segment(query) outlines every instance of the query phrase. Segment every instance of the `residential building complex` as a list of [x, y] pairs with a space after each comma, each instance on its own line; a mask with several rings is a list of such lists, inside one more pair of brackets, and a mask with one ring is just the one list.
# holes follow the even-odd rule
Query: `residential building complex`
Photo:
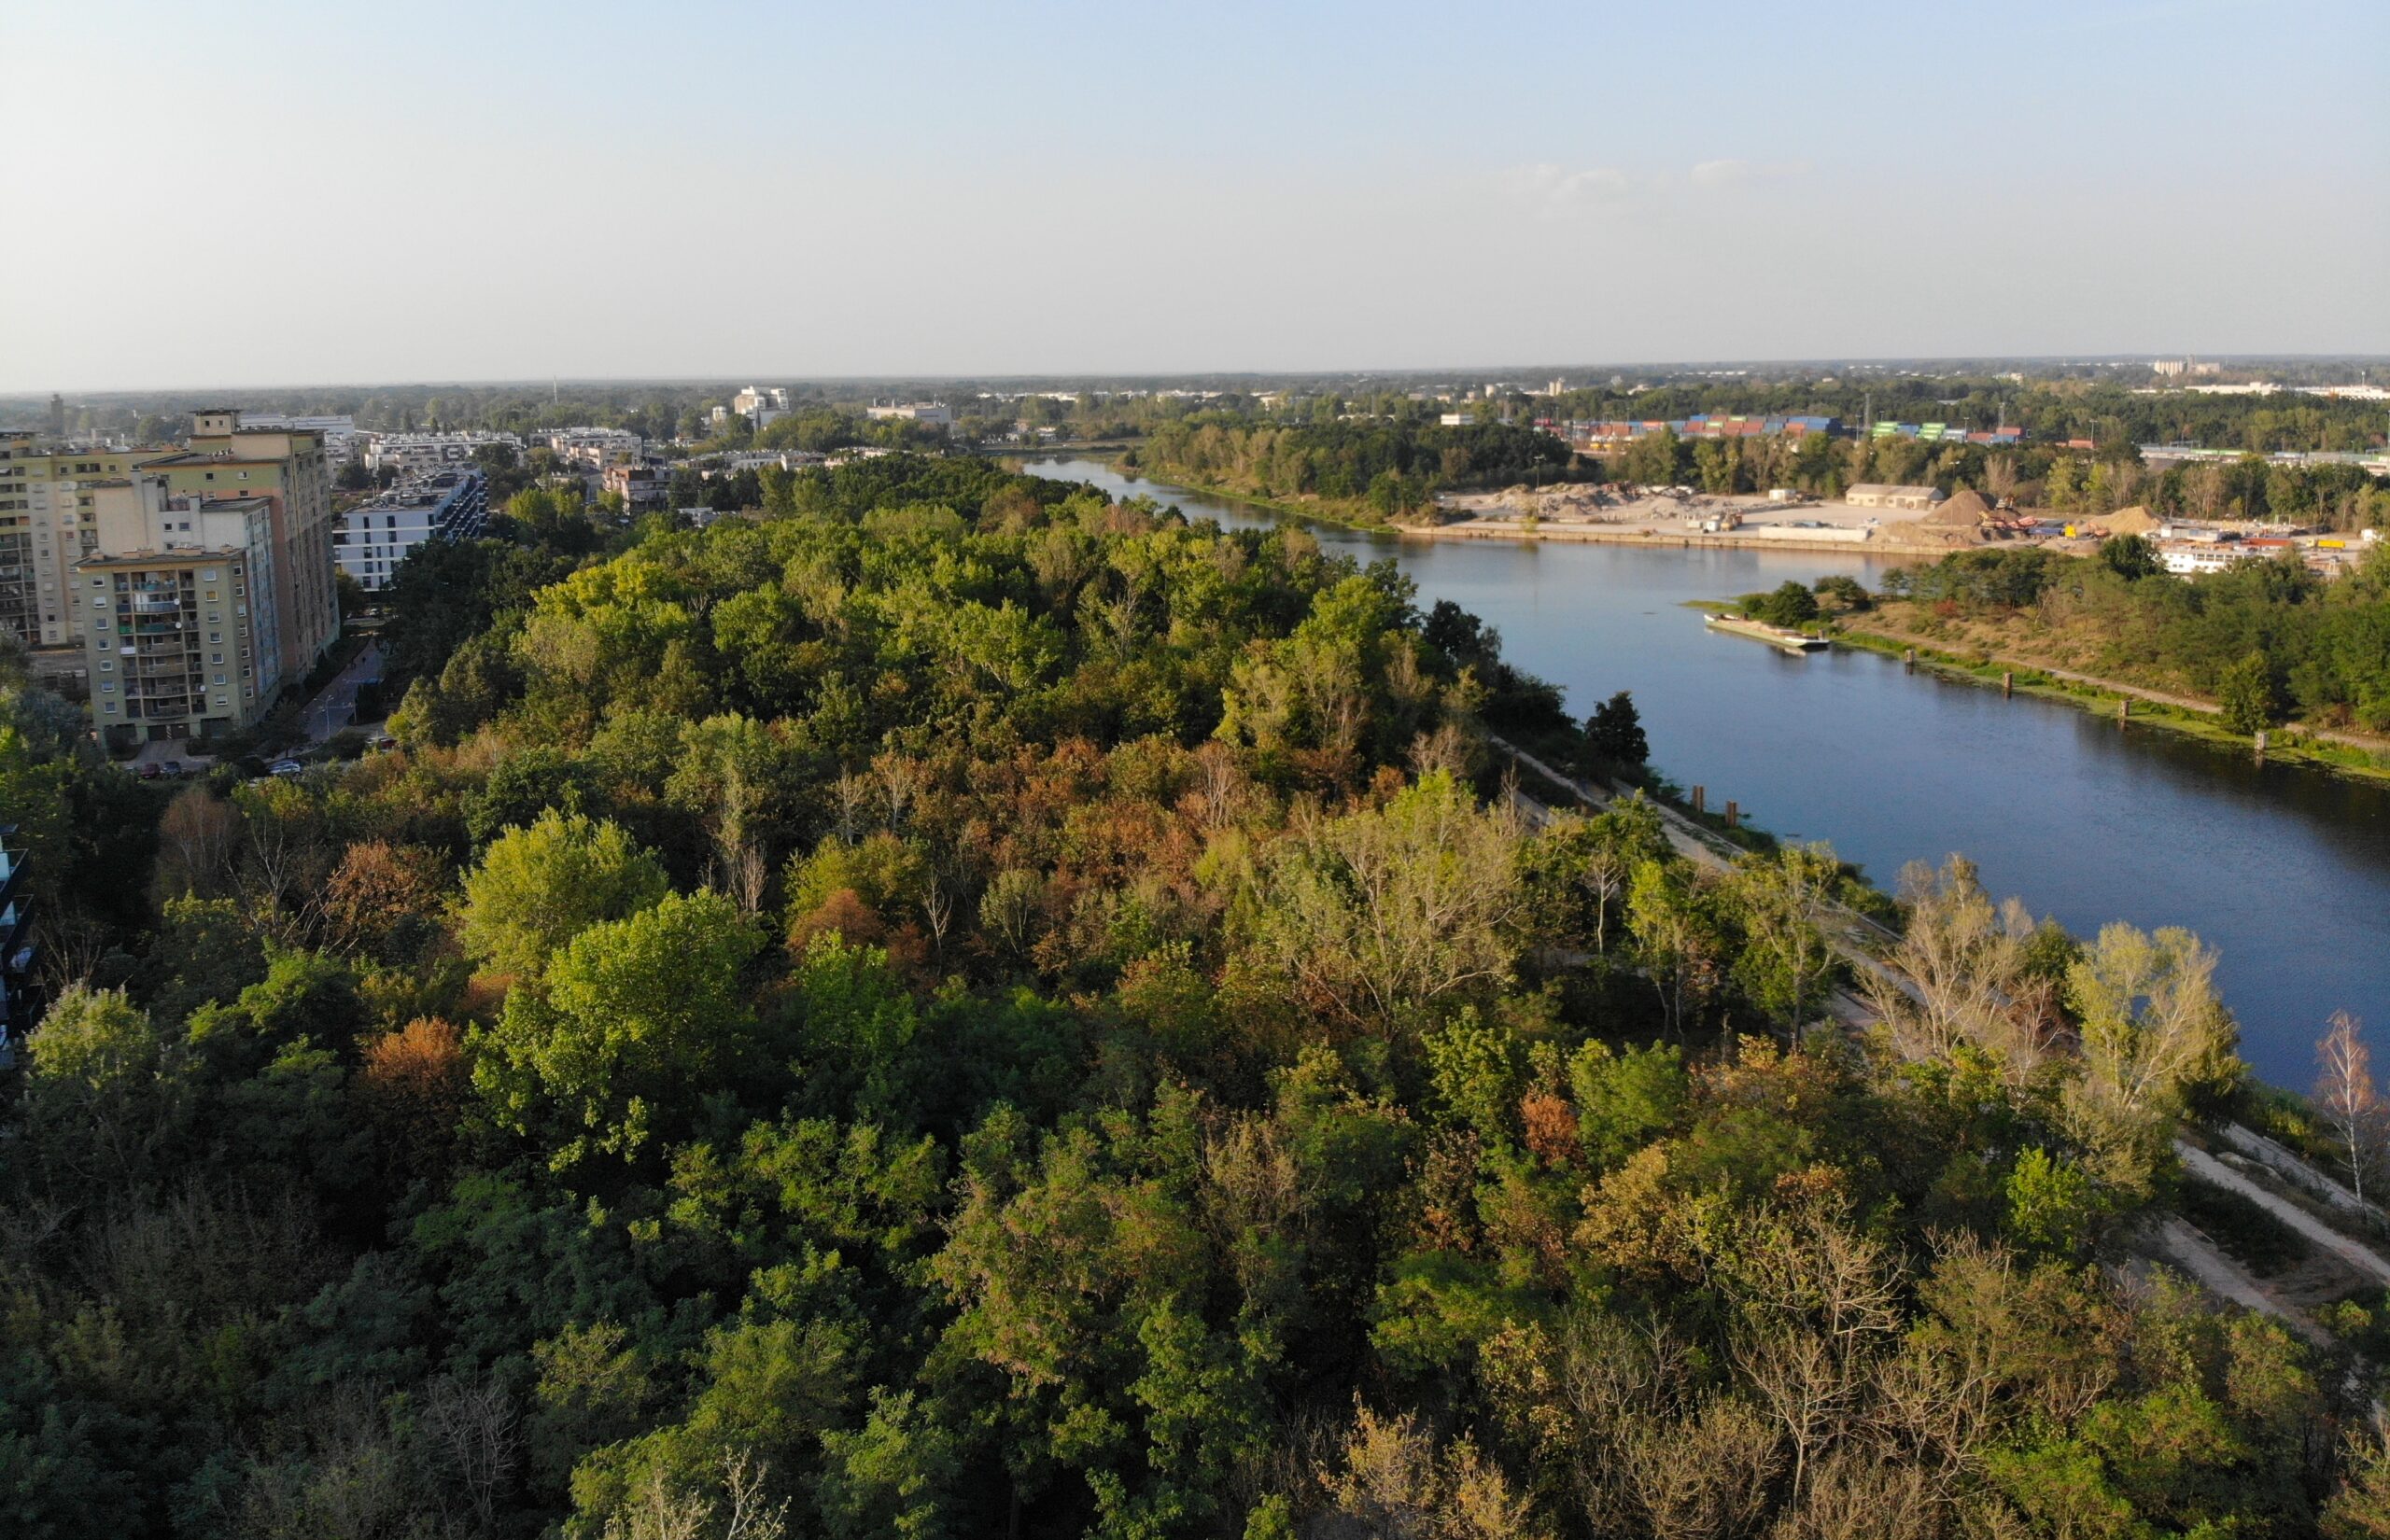
[[565, 460], [578, 462], [600, 469], [610, 465], [638, 461], [644, 452], [644, 441], [640, 435], [625, 429], [588, 427], [552, 430], [541, 436], [548, 448]]
[[88, 610], [76, 602], [75, 564], [90, 555], [114, 553], [96, 519], [101, 493], [141, 471], [159, 478], [168, 497], [205, 499], [261, 497], [273, 501], [276, 547], [284, 672], [301, 676], [330, 645], [337, 630], [330, 538], [330, 481], [320, 435], [312, 429], [255, 428], [236, 411], [218, 409], [194, 414], [194, 430], [184, 448], [77, 449], [42, 441], [28, 431], [0, 432], [0, 626], [33, 647], [82, 647]]
[[451, 469], [409, 482], [336, 517], [331, 549], [339, 567], [368, 590], [381, 590], [393, 580], [401, 563], [416, 547], [429, 541], [474, 538], [482, 532], [487, 513], [487, 482], [481, 470]]
[[387, 468], [408, 476], [472, 466], [477, 450], [490, 446], [503, 446], [519, 454], [523, 448], [522, 439], [513, 434], [477, 430], [453, 433], [379, 433], [372, 435], [366, 452], [367, 466], [376, 471]]

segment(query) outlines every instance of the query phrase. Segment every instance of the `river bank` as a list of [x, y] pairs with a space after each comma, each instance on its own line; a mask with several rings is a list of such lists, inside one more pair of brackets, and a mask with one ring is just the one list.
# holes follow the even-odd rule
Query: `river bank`
[[1122, 497], [1145, 495], [1232, 527], [1265, 527], [1300, 514], [1325, 552], [1364, 566], [1392, 558], [1425, 609], [1446, 598], [1499, 630], [1505, 659], [1565, 691], [1567, 709], [1579, 716], [1620, 690], [1630, 691], [1644, 721], [1652, 765], [1785, 841], [1829, 841], [1883, 888], [1908, 863], [1968, 854], [1994, 890], [2085, 935], [2117, 918], [2149, 930], [2182, 926], [2219, 948], [2218, 983], [2243, 1028], [2243, 1052], [2266, 1082], [2304, 1088], [2314, 1077], [2314, 1043], [2327, 1016], [2344, 1008], [2370, 1022], [2390, 1021], [2390, 977], [2380, 966], [2381, 916], [2390, 912], [2390, 784], [2169, 731], [2118, 732], [2113, 702], [2021, 693], [2003, 700], [1996, 675], [1904, 669], [1898, 650], [1850, 645], [1795, 658], [1703, 627], [1686, 604], [1843, 574], [1876, 591], [1899, 559], [1863, 545], [1825, 552], [1761, 546], [1404, 538], [1312, 519], [1300, 511], [1258, 507], [1061, 456], [1029, 469]]
[[[1863, 622], [1836, 623], [1826, 631], [1834, 642], [1911, 662], [1943, 677], [2060, 701], [2123, 723], [2158, 728], [2215, 746], [2257, 752], [2253, 738], [2228, 729], [2218, 718], [2218, 707], [2187, 697], [1991, 653], [1960, 654], [1936, 646], [1932, 638], [1881, 624]], [[2262, 758], [2390, 785], [2390, 744], [2372, 745], [2356, 736], [2289, 726], [2270, 730]]]

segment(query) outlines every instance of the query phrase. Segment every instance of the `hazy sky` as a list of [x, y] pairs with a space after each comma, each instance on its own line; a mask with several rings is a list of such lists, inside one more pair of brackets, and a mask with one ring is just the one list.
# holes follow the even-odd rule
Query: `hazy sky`
[[1294, 370], [1704, 358], [2020, 353], [2390, 351], [2390, 3], [2378, 0], [2075, 0], [1975, 5], [1171, 4], [826, 6], [710, 3], [7, 0], [1, 4], [0, 390], [579, 376]]

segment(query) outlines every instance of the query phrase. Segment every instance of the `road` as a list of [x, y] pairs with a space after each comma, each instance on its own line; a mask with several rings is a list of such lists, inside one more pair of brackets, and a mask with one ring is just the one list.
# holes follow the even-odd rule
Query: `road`
[[378, 641], [369, 641], [355, 658], [308, 703], [302, 720], [302, 730], [309, 744], [320, 744], [350, 722], [358, 685], [367, 680], [380, 679], [382, 665]]

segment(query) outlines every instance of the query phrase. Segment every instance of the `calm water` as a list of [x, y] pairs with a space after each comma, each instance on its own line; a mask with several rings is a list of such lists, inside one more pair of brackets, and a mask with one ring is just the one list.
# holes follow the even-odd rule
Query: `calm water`
[[[2086, 935], [2109, 920], [2188, 927], [2221, 952], [2221, 985], [2242, 1027], [2244, 1055], [2267, 1080], [2303, 1090], [2313, 1081], [2313, 1045], [2331, 1010], [2348, 1008], [2390, 1041], [2390, 791], [2251, 759], [2048, 702], [1938, 679], [1871, 653], [1839, 651], [1793, 658], [1752, 642], [1708, 634], [1682, 600], [1726, 596], [1843, 570], [1874, 586], [1885, 562], [1831, 553], [1646, 550], [1585, 544], [1410, 540], [1313, 525], [1323, 544], [1368, 560], [1394, 553], [1427, 604], [1448, 597], [1499, 628], [1511, 661], [1563, 687], [1576, 714], [1620, 688], [1634, 692], [1658, 767], [1681, 785], [1705, 785], [1714, 806], [1732, 797], [1778, 836], [1825, 840], [1888, 888], [1903, 864], [1961, 851], [1979, 863], [1988, 886]], [[1269, 515], [1071, 460], [1032, 465], [1037, 473], [1157, 498], [1228, 525], [1267, 524]]]

